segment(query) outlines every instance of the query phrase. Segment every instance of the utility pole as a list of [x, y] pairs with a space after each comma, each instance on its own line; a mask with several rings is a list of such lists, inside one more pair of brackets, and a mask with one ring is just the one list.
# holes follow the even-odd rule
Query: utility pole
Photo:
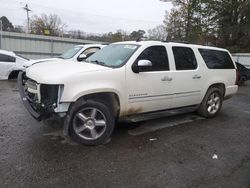
[[29, 11], [30, 13], [31, 9], [30, 10], [27, 3], [23, 8], [26, 12], [27, 14], [27, 31], [29, 34], [29, 20], [30, 22], [29, 17]]
[[1, 31], [0, 36], [0, 49], [2, 49], [2, 32], [3, 28], [2, 24], [2, 20], [0, 20], [0, 25], [1, 23], [0, 28], [0, 33]]

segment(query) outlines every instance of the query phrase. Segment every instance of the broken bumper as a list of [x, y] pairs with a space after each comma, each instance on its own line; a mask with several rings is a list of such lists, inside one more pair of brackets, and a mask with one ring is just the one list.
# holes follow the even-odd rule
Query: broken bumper
[[43, 114], [39, 111], [35, 109], [32, 103], [26, 93], [24, 88], [23, 81], [25, 73], [23, 72], [19, 72], [18, 79], [18, 87], [21, 98], [25, 107], [32, 116], [34, 118], [38, 121], [41, 121], [42, 120], [42, 116]]

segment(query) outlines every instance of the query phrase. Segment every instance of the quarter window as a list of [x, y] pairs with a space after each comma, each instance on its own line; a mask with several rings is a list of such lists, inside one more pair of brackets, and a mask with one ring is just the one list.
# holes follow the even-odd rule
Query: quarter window
[[166, 50], [167, 49], [163, 46], [153, 46], [146, 49], [141, 53], [137, 59], [137, 63], [140, 60], [148, 60], [152, 62], [152, 66], [150, 67], [141, 67], [140, 71], [142, 72], [155, 71], [164, 71], [169, 70], [169, 65], [168, 58]]
[[209, 69], [233, 69], [235, 68], [232, 60], [228, 52], [224, 51], [215, 50], [205, 49], [199, 49], [199, 51], [206, 64]]
[[15, 62], [16, 60], [16, 58], [14, 57], [2, 54], [0, 54], [0, 62]]
[[197, 68], [197, 62], [194, 53], [192, 49], [187, 47], [174, 47], [172, 48], [173, 52], [175, 61], [176, 69], [177, 70], [193, 70]]

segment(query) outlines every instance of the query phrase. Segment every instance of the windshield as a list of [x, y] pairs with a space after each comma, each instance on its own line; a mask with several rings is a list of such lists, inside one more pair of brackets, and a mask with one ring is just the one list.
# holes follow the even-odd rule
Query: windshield
[[82, 48], [83, 47], [77, 46], [76, 46], [72, 48], [67, 51], [58, 57], [64, 59], [69, 59], [76, 55]]
[[24, 60], [27, 60], [28, 62], [29, 59], [23, 56], [19, 55], [16, 54], [16, 57], [18, 57]]
[[113, 67], [118, 67], [122, 65], [132, 56], [134, 52], [138, 49], [139, 45], [117, 44], [112, 44], [105, 47], [101, 50], [100, 50], [85, 60], [88, 62], [99, 64], [104, 66]]

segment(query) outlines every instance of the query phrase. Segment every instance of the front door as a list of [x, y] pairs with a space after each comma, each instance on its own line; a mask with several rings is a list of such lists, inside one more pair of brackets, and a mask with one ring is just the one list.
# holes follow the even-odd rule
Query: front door
[[139, 73], [133, 73], [131, 65], [126, 68], [126, 72], [127, 82], [126, 84], [127, 88], [127, 110], [125, 115], [131, 115], [136, 113], [140, 113], [153, 111], [166, 109], [171, 108], [172, 98], [173, 98], [172, 91], [172, 76], [169, 70], [169, 64], [167, 52], [165, 46], [152, 46], [145, 49], [138, 57], [132, 66], [137, 65], [139, 60], [148, 60], [152, 62], [152, 66], [148, 67], [144, 67], [140, 68]]

